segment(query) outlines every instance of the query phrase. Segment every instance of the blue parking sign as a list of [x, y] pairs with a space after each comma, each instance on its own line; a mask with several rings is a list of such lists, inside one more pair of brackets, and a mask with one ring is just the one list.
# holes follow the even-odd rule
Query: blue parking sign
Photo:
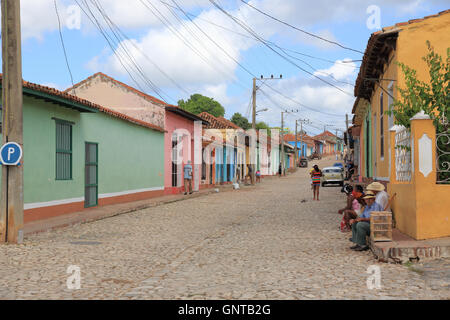
[[21, 146], [15, 142], [7, 142], [0, 150], [0, 160], [2, 165], [14, 166], [18, 165], [22, 157], [23, 152]]

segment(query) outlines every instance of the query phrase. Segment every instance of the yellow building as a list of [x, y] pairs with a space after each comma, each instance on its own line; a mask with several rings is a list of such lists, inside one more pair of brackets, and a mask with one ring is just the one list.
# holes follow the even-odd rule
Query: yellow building
[[[427, 174], [426, 178], [434, 177], [434, 184], [426, 190], [421, 191], [422, 187], [417, 184], [419, 180], [425, 177], [419, 170], [418, 163], [423, 157], [414, 146], [418, 147], [416, 138], [421, 138], [425, 127], [423, 120], [416, 120], [410, 140], [412, 150], [410, 156], [411, 176], [406, 181], [396, 178], [396, 169], [399, 165], [395, 146], [395, 132], [389, 132], [394, 125], [394, 118], [385, 114], [395, 100], [400, 98], [397, 87], [405, 88], [405, 78], [397, 61], [417, 70], [418, 79], [429, 83], [428, 66], [422, 58], [428, 54], [426, 42], [428, 39], [435, 51], [443, 57], [447, 57], [447, 50], [450, 46], [450, 9], [434, 15], [397, 24], [372, 34], [369, 40], [355, 87], [356, 100], [353, 110], [355, 127], [359, 127], [358, 152], [358, 172], [360, 180], [375, 180], [385, 182], [391, 195], [397, 192], [397, 197], [392, 205], [399, 230], [417, 239], [450, 236], [449, 213], [445, 213], [450, 204], [441, 204], [445, 211], [431, 206], [429, 200], [426, 207], [419, 202], [419, 198], [423, 199], [423, 192], [437, 192], [428, 196], [436, 203], [440, 201], [434, 195], [450, 194], [450, 185], [436, 185], [436, 168], [434, 162], [431, 174]], [[432, 217], [427, 216], [429, 210], [435, 210], [436, 216]], [[435, 139], [428, 133], [427, 137], [435, 144]], [[435, 149], [430, 157], [435, 162]]]

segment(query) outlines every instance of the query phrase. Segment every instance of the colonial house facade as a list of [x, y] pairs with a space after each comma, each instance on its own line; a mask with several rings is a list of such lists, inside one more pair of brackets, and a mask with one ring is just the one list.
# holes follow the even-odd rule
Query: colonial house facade
[[450, 207], [450, 185], [448, 181], [441, 181], [438, 174], [439, 162], [438, 133], [448, 140], [448, 132], [439, 133], [428, 115], [420, 113], [410, 119], [411, 129], [394, 125], [396, 120], [385, 112], [393, 107], [394, 101], [401, 99], [398, 88], [406, 88], [404, 75], [398, 63], [402, 63], [416, 70], [418, 79], [426, 83], [430, 82], [428, 66], [422, 58], [428, 54], [427, 40], [438, 54], [446, 58], [450, 42], [450, 9], [434, 15], [390, 26], [371, 34], [355, 86], [356, 99], [353, 110], [354, 117], [351, 132], [352, 139], [358, 142], [353, 146], [354, 158], [358, 160], [359, 181], [368, 182], [375, 180], [383, 182], [393, 200], [391, 206], [397, 228], [402, 232], [416, 239], [426, 239], [450, 236], [450, 217], [448, 208]]
[[146, 199], [163, 195], [164, 191], [164, 129], [156, 125], [144, 122], [91, 102], [55, 89], [24, 81], [23, 85], [24, 189], [24, 223], [81, 211], [92, 207]]

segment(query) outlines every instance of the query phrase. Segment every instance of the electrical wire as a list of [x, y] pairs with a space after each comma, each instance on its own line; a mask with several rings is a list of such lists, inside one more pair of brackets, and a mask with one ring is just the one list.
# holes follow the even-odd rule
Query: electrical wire
[[[90, 9], [85, 0], [84, 4], [87, 5], [87, 10], [82, 6], [78, 0], [74, 0], [77, 4], [79, 7], [88, 18], [91, 22], [98, 30], [102, 36], [103, 36], [111, 50], [114, 55], [119, 62], [132, 80], [139, 89], [143, 92], [145, 91], [141, 86], [139, 82], [134, 78], [131, 72], [125, 64], [122, 56], [119, 52], [115, 50], [114, 46], [111, 41], [112, 41], [109, 36], [105, 32], [99, 22], [95, 17]], [[89, 10], [89, 13], [86, 11]]]
[[253, 30], [243, 22], [238, 19], [229, 13], [219, 5], [213, 0], [209, 0], [214, 6], [240, 26], [245, 30], [251, 34], [262, 43], [272, 51], [288, 62], [295, 66], [304, 72], [308, 74], [334, 88], [343, 93], [352, 97], [353, 99], [353, 94], [347, 92], [341, 88], [325, 80], [306, 70], [285, 56], [274, 49], [263, 39]]
[[[149, 1], [140, 0], [141, 3], [164, 25], [168, 28], [168, 30], [172, 33], [181, 41], [193, 52], [203, 60], [208, 66], [217, 71], [226, 77], [230, 77], [233, 79], [236, 77], [220, 69], [217, 66], [222, 64], [215, 63], [206, 57], [196, 48], [192, 45], [189, 40], [185, 38], [159, 10]], [[247, 85], [243, 84], [239, 81], [234, 80], [233, 82], [242, 88], [246, 90], [250, 89]], [[171, 12], [178, 20], [179, 18], [172, 12]], [[209, 51], [205, 46], [205, 50], [209, 52]], [[210, 55], [214, 57], [216, 55], [212, 54]], [[201, 43], [202, 41], [195, 39]], [[184, 25], [182, 21], [179, 22]]]
[[115, 29], [122, 38], [121, 41], [126, 40], [133, 45], [134, 48], [139, 51], [140, 54], [148, 61], [162, 74], [175, 85], [179, 89], [187, 94], [189, 94], [189, 92], [185, 89], [156, 64], [150, 57], [125, 34], [110, 18], [105, 12], [99, 1], [95, 1], [96, 5], [98, 9], [103, 15], [106, 21], [108, 21], [110, 26]]
[[[171, 100], [176, 101], [161, 89], [151, 80], [146, 76], [144, 72], [128, 49], [125, 45], [124, 39], [121, 38], [118, 33], [114, 28], [110, 21], [109, 17], [107, 15], [104, 11], [100, 4], [97, 3], [96, 0], [90, 0], [94, 7], [96, 7], [99, 12], [103, 18], [105, 22], [116, 41], [114, 45], [126, 55], [130, 63], [132, 68], [136, 70], [140, 78], [163, 100], [165, 100], [163, 94], [170, 98]], [[95, 21], [96, 19], [90, 7], [87, 3], [87, 0], [84, 0], [86, 5], [88, 9], [94, 17]], [[115, 40], [110, 38], [113, 42]]]
[[241, 2], [267, 17], [268, 17], [278, 22], [290, 27], [294, 29], [310, 36], [318, 39], [338, 46], [344, 49], [348, 50], [362, 54], [365, 54], [362, 51], [348, 47], [345, 46], [339, 43], [322, 37], [296, 27], [269, 14], [255, 7], [249, 3], [243, 0], [241, 0]]
[[72, 86], [74, 86], [74, 81], [67, 54], [63, 36], [62, 31], [61, 22], [57, 4], [57, 2], [58, 1], [54, 0], [55, 13], [56, 13], [58, 21], [58, 27], [60, 38], [61, 43], [65, 59], [66, 64], [71, 80]]
[[[272, 41], [265, 39], [265, 41], [269, 44], [276, 46], [281, 49], [284, 50], [314, 59], [335, 64], [338, 64], [346, 67], [356, 69], [360, 69], [358, 67], [346, 64], [352, 62], [358, 62], [362, 60], [351, 60], [343, 62], [339, 62], [307, 54], [291, 49], [283, 47], [279, 45]], [[256, 42], [260, 42], [253, 37], [247, 35], [237, 31], [228, 28], [206, 19], [202, 18], [197, 15], [193, 14], [189, 12], [185, 11], [190, 17], [200, 20], [217, 27], [245, 38], [250, 39]], [[161, 0], [160, 2], [166, 5], [175, 9], [180, 10], [178, 8]]]

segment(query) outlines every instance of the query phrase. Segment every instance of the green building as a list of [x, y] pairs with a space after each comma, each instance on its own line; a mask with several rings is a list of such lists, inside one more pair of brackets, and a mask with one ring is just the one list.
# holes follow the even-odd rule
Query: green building
[[23, 93], [24, 149], [23, 161], [24, 169], [24, 222], [29, 222], [79, 211], [92, 207], [123, 202], [140, 200], [162, 195], [164, 191], [164, 129], [160, 127], [138, 120], [60, 91], [24, 81]]

